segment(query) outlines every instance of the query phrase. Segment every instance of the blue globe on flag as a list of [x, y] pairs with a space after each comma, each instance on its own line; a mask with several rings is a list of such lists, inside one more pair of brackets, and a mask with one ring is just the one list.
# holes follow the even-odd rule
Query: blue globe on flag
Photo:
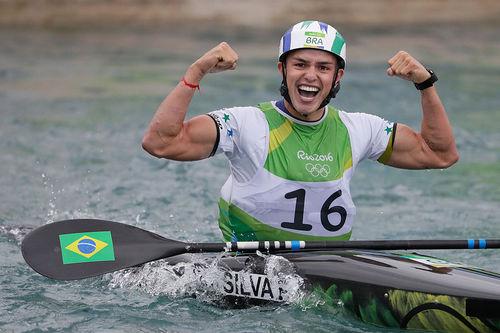
[[96, 247], [96, 244], [92, 239], [86, 238], [79, 241], [77, 246], [79, 251], [85, 254], [89, 254], [95, 251]]

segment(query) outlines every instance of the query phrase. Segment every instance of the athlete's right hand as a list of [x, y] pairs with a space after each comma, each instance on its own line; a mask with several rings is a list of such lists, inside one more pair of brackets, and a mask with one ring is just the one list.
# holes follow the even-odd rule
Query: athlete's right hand
[[223, 71], [228, 70], [233, 70], [237, 67], [238, 55], [226, 42], [222, 42], [212, 49], [207, 52], [201, 57], [193, 64], [201, 73], [203, 76], [207, 73], [214, 73]]

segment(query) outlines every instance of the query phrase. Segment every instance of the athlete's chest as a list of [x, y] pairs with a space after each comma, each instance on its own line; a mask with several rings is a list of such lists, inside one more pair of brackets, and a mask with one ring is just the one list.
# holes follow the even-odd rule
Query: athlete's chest
[[294, 123], [288, 119], [268, 119], [269, 125], [269, 144], [264, 168], [271, 173], [285, 179], [298, 181], [321, 182], [340, 179], [345, 171], [352, 166], [352, 155], [348, 131], [344, 125], [333, 116], [314, 126], [303, 125]]

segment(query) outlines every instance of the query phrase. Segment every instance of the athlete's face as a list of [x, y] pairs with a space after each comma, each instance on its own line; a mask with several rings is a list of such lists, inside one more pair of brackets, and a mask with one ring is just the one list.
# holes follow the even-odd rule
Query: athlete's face
[[[289, 54], [286, 58], [286, 81], [289, 93], [293, 106], [287, 104], [287, 109], [295, 116], [300, 119], [312, 121], [320, 119], [323, 113], [319, 108], [321, 104], [331, 90], [337, 66], [337, 59], [331, 53], [320, 50], [310, 49], [299, 49]], [[338, 83], [343, 74], [343, 69], [340, 69], [336, 79]], [[282, 72], [284, 68], [281, 62], [278, 65], [278, 69]]]

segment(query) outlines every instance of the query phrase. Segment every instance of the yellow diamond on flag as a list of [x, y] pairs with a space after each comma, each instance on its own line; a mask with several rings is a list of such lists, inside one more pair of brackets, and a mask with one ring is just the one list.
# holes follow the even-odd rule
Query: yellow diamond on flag
[[99, 252], [107, 246], [108, 246], [108, 243], [102, 241], [85, 235], [65, 247], [69, 250], [86, 258], [90, 258]]

